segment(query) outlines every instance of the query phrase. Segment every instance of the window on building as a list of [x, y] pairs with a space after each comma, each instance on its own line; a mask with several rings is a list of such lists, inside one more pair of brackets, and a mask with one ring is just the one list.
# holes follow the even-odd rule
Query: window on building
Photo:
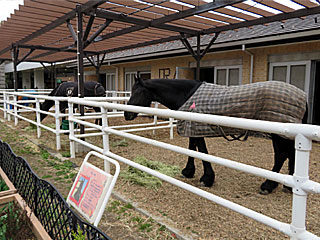
[[115, 74], [113, 73], [107, 73], [106, 76], [106, 90], [112, 91], [116, 90]]
[[269, 74], [269, 80], [286, 82], [291, 84], [305, 91], [305, 92], [309, 92], [308, 91], [310, 76], [310, 68], [311, 62], [309, 61], [302, 61], [298, 62], [286, 62], [274, 63], [270, 63]]
[[134, 76], [138, 73], [136, 72], [126, 72], [125, 75], [125, 91], [131, 91], [132, 87], [134, 83]]
[[142, 72], [138, 72], [139, 75], [142, 80], [150, 79], [151, 77], [151, 73], [149, 71], [146, 71]]
[[125, 75], [125, 91], [131, 91], [132, 87], [134, 83], [134, 77], [137, 75], [139, 75], [142, 80], [149, 79], [151, 78], [151, 73], [148, 71], [144, 71], [142, 72], [126, 72]]
[[215, 67], [214, 79], [214, 83], [220, 85], [224, 85], [228, 86], [239, 85], [241, 84], [242, 68], [241, 66], [226, 66], [224, 67]]

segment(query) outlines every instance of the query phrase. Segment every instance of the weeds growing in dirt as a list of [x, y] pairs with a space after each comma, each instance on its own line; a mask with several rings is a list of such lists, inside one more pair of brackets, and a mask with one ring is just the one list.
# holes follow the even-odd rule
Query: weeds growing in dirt
[[[121, 177], [126, 181], [135, 184], [147, 187], [156, 189], [162, 185], [162, 181], [158, 178], [137, 169], [130, 166], [128, 166], [127, 169], [123, 170], [120, 174]], [[155, 170], [169, 176], [173, 177], [180, 173], [180, 168], [176, 166], [172, 165], [167, 165], [161, 162], [149, 160], [142, 156], [139, 156], [134, 159], [135, 162], [154, 170]]]
[[173, 233], [169, 232], [166, 226], [156, 223], [153, 218], [142, 215], [137, 215], [134, 210], [134, 206], [129, 203], [123, 203], [119, 201], [115, 200], [109, 203], [108, 212], [112, 212], [118, 216], [117, 219], [119, 220], [134, 231], [136, 231], [143, 235], [145, 239], [166, 239], [171, 240], [176, 239]]
[[0, 192], [3, 191], [9, 190], [9, 189], [4, 180], [0, 178]]
[[0, 238], [1, 240], [5, 239], [7, 240], [18, 239], [36, 239], [33, 234], [31, 228], [31, 223], [26, 211], [27, 210], [22, 210], [19, 205], [15, 202], [10, 202], [0, 209]]

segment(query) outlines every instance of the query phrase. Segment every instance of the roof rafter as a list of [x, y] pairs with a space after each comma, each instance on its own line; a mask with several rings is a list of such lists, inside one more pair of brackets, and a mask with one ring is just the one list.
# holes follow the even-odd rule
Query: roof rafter
[[[64, 23], [68, 20], [75, 18], [76, 14], [75, 8], [74, 10], [73, 10], [54, 21], [44, 27], [33, 33], [27, 36], [15, 43], [16, 44], [22, 44], [35, 38], [59, 26]], [[92, 0], [85, 3], [82, 7], [83, 11], [87, 11], [94, 7], [96, 7], [106, 2], [103, 0]], [[11, 46], [0, 51], [0, 55], [10, 50]]]

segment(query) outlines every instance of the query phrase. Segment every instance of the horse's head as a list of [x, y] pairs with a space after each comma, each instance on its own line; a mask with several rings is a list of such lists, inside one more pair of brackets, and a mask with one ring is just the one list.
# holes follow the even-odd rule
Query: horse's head
[[[46, 111], [50, 111], [48, 110], [54, 105], [54, 101], [50, 100], [46, 100], [41, 104], [40, 105], [40, 110]], [[41, 113], [40, 114], [40, 121], [42, 122], [43, 119], [47, 117], [47, 114]]]
[[[143, 81], [143, 80], [140, 79], [140, 77], [135, 77], [135, 82], [132, 88], [131, 95], [131, 96], [127, 104], [128, 105], [132, 105], [148, 107], [151, 105], [152, 99], [152, 93], [146, 87]], [[138, 114], [139, 113], [127, 112], [125, 110], [124, 115], [126, 120], [132, 120], [136, 118]]]

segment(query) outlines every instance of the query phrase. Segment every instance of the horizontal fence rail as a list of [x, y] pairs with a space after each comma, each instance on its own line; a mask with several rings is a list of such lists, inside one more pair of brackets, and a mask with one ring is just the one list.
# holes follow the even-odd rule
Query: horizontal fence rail
[[85, 239], [90, 239], [95, 240], [100, 239], [111, 240], [108, 236], [96, 227], [84, 221], [71, 209], [58, 191], [48, 182], [39, 178], [32, 170], [30, 166], [26, 160], [15, 155], [9, 145], [0, 140], [0, 168], [4, 171], [19, 193], [26, 202], [52, 239], [63, 240], [73, 240], [74, 238], [73, 233], [77, 233], [79, 228], [84, 232]]
[[[309, 179], [308, 173], [309, 163], [309, 156], [313, 140], [320, 141], [320, 126], [303, 124], [280, 123], [264, 121], [203, 114], [151, 108], [125, 105], [104, 102], [104, 103], [89, 102], [78, 98], [73, 98], [69, 100], [70, 142], [71, 157], [76, 156], [73, 151], [75, 142], [82, 144], [97, 151], [102, 153], [107, 156], [139, 169], [170, 183], [196, 194], [271, 227], [291, 237], [291, 239], [320, 239], [318, 236], [306, 231], [306, 217], [307, 195], [310, 193], [320, 194], [320, 184]], [[180, 147], [139, 136], [107, 126], [108, 124], [106, 112], [111, 109], [154, 115], [162, 117], [209, 123], [209, 124], [250, 130], [255, 131], [278, 134], [295, 140], [296, 159], [294, 176], [274, 172], [229, 160], [190, 150]], [[293, 188], [292, 217], [291, 223], [284, 223], [229, 201], [183, 182], [155, 171], [115, 154], [110, 151], [109, 144], [109, 137], [110, 133], [116, 135], [176, 152], [221, 165], [241, 171], [273, 180]], [[72, 108], [73, 104], [80, 104], [101, 107], [103, 125], [96, 128], [100, 129], [103, 136], [103, 148], [91, 144], [81, 139], [82, 135], [73, 133], [73, 122], [77, 122], [94, 128], [94, 124], [80, 120], [73, 116]]]

